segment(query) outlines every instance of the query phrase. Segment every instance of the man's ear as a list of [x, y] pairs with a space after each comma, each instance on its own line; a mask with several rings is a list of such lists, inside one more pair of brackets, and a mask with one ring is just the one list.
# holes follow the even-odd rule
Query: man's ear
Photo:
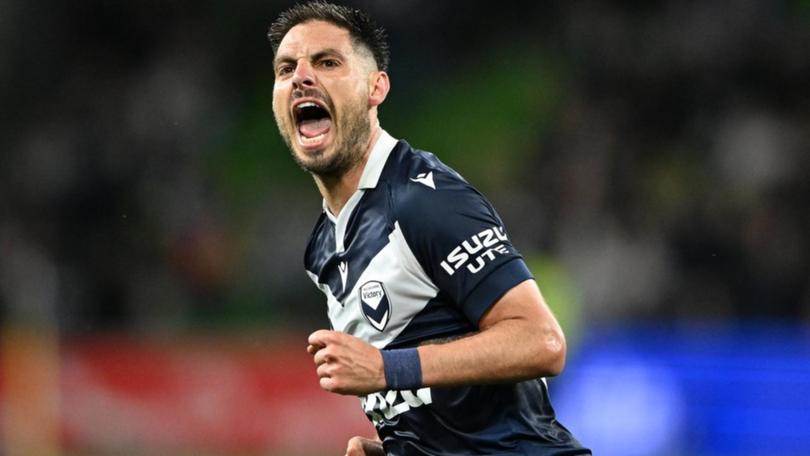
[[369, 76], [369, 107], [375, 107], [383, 103], [390, 89], [390, 81], [386, 72], [382, 71], [373, 71]]

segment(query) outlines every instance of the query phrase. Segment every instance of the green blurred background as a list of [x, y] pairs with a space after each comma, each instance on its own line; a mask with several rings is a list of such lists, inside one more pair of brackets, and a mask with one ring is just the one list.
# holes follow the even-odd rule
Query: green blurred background
[[[347, 2], [368, 11], [390, 32], [392, 90], [381, 110], [381, 124], [390, 134], [436, 154], [491, 198], [566, 331], [570, 344], [569, 368], [551, 387], [561, 390], [561, 418], [599, 454], [767, 454], [745, 442], [767, 439], [749, 431], [697, 433], [684, 423], [703, 415], [709, 423], [733, 423], [735, 418], [768, 407], [770, 426], [781, 431], [805, 419], [778, 454], [805, 454], [810, 448], [808, 402], [795, 403], [810, 387], [795, 370], [810, 363], [807, 325], [810, 315], [810, 7], [809, 1], [601, 2], [367, 1]], [[259, 389], [287, 369], [266, 359], [284, 352], [308, 387], [301, 400], [318, 394], [302, 345], [309, 331], [328, 326], [323, 299], [303, 272], [301, 253], [322, 203], [310, 177], [295, 166], [277, 133], [272, 114], [272, 52], [264, 36], [270, 22], [290, 1], [21, 1], [0, 0], [0, 321], [5, 343], [0, 392], [5, 454], [282, 454], [306, 439], [306, 425], [267, 436], [204, 438], [206, 427], [191, 419], [188, 433], [162, 438], [158, 428], [133, 428], [133, 416], [116, 423], [116, 410], [142, 406], [153, 375], [184, 391], [193, 381], [160, 372], [179, 370], [187, 358], [204, 358], [199, 376], [210, 394], [241, 383], [222, 379], [249, 364]], [[757, 358], [738, 361], [747, 367], [789, 352], [783, 366], [793, 386], [782, 386], [779, 366], [773, 367], [775, 393], [727, 416], [688, 408], [704, 381], [669, 375], [661, 382], [661, 365], [674, 369], [672, 353], [703, 352], [687, 341], [721, 333], [727, 336], [705, 342], [718, 349], [704, 362], [717, 366], [750, 352], [747, 344], [771, 347]], [[642, 386], [672, 384], [654, 397], [673, 403], [648, 446], [630, 450], [615, 435], [650, 436], [648, 427], [607, 427], [614, 414], [598, 415], [613, 387], [606, 384], [591, 404], [577, 405], [583, 372], [602, 380], [588, 360], [615, 339], [621, 346], [598, 360], [622, 363], [615, 353], [660, 338], [636, 366], [644, 372]], [[315, 407], [308, 416], [352, 416], [346, 432], [365, 429], [359, 405], [350, 399], [325, 412]], [[188, 410], [181, 404], [167, 411], [144, 405], [145, 421], [182, 421]], [[307, 454], [341, 454], [342, 433], [306, 449]], [[105, 385], [125, 398], [93, 409]], [[232, 421], [217, 423], [218, 407], [209, 403], [211, 429], [240, 428]], [[151, 352], [173, 354], [170, 360], [137, 363]], [[89, 383], [84, 371], [124, 380]], [[275, 429], [292, 415], [278, 412], [265, 425]], [[227, 356], [210, 358], [212, 347], [227, 346]], [[248, 410], [273, 406], [276, 396], [258, 395], [268, 400]], [[785, 416], [774, 405], [794, 403]], [[737, 399], [714, 405], [731, 411]], [[90, 433], [101, 420], [110, 430]]]

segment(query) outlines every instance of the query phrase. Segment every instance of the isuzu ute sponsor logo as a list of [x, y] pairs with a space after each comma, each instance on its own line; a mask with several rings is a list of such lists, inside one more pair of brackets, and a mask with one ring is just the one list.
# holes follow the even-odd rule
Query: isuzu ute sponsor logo
[[383, 331], [387, 324], [390, 318], [391, 305], [382, 282], [376, 281], [369, 281], [362, 285], [358, 290], [362, 312], [366, 319], [373, 327], [379, 331]]
[[443, 269], [451, 276], [458, 270], [466, 264], [467, 270], [474, 274], [482, 270], [484, 266], [495, 258], [496, 254], [507, 254], [509, 249], [502, 243], [508, 240], [503, 227], [492, 227], [472, 236], [470, 239], [464, 241], [452, 250], [440, 264]]
[[428, 404], [432, 403], [431, 391], [429, 387], [425, 387], [417, 390], [392, 390], [374, 393], [361, 398], [361, 403], [364, 411], [374, 424], [380, 424], [412, 409]]

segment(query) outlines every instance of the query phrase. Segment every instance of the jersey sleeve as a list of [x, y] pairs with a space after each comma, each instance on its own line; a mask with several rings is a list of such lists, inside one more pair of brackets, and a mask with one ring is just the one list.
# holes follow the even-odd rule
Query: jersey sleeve
[[442, 174], [434, 176], [435, 184], [433, 188], [416, 183], [409, 185], [406, 196], [402, 198], [397, 217], [409, 247], [424, 270], [441, 292], [449, 296], [472, 323], [477, 326], [484, 313], [512, 287], [532, 277], [521, 256], [509, 240], [504, 225], [492, 206], [484, 197], [467, 183], [453, 176]]

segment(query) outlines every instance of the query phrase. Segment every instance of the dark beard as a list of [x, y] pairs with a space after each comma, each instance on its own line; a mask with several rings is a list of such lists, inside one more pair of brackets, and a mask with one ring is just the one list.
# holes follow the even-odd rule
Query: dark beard
[[308, 160], [304, 160], [296, 154], [292, 143], [293, 139], [280, 128], [281, 134], [289, 149], [293, 159], [303, 170], [315, 175], [328, 179], [339, 178], [355, 165], [362, 159], [370, 134], [370, 124], [365, 106], [359, 103], [358, 105], [350, 107], [342, 117], [340, 124], [336, 126], [340, 136], [336, 136], [335, 153], [330, 159], [325, 158], [322, 151], [314, 156], [310, 156]]

